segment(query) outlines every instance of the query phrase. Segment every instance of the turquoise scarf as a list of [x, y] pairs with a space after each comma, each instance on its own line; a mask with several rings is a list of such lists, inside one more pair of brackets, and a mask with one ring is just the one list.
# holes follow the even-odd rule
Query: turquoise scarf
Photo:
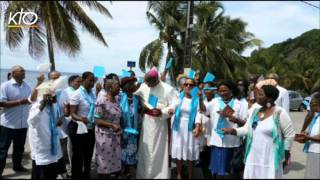
[[[222, 140], [224, 137], [224, 133], [221, 129], [226, 127], [226, 120], [227, 122], [226, 118], [219, 116], [218, 122], [217, 124], [217, 128], [216, 126], [215, 131], [220, 137]], [[226, 105], [222, 99], [219, 99], [219, 110], [222, 111], [226, 106]], [[234, 98], [233, 98], [229, 101], [228, 105], [232, 108], [234, 108]]]
[[92, 127], [94, 123], [94, 111], [95, 103], [94, 105], [95, 101], [95, 96], [91, 90], [89, 94], [88, 94], [86, 90], [83, 86], [80, 87], [80, 91], [82, 95], [89, 104], [90, 105], [89, 112], [87, 117], [89, 121], [88, 127]]
[[58, 131], [56, 127], [56, 123], [57, 121], [61, 116], [62, 115], [58, 104], [56, 103], [53, 104], [47, 107], [49, 111], [49, 126], [51, 134], [51, 154], [53, 155], [57, 155], [57, 151], [58, 143], [57, 141]]
[[[199, 99], [198, 95], [195, 95], [192, 97], [191, 106], [189, 117], [188, 127], [188, 131], [192, 131], [194, 127], [194, 124], [197, 112], [198, 102], [199, 104]], [[179, 128], [180, 123], [181, 109], [182, 104], [185, 94], [184, 92], [181, 92], [179, 96], [180, 100], [180, 104], [179, 105], [176, 109], [173, 125], [173, 130], [175, 131], [179, 131], [180, 127]]]
[[[282, 112], [279, 112], [275, 115], [273, 115], [274, 122], [272, 131], [272, 135], [274, 143], [274, 165], [276, 170], [278, 170], [280, 168], [281, 162], [285, 157], [285, 149], [284, 142], [282, 138], [282, 135], [280, 127], [280, 118], [279, 120], [280, 114]], [[252, 133], [254, 132], [251, 132], [246, 135], [246, 148], [244, 158], [244, 162], [245, 164], [249, 153], [251, 149], [252, 137]], [[259, 120], [258, 113], [260, 109], [261, 108], [258, 108], [254, 110], [250, 120], [251, 127], [256, 126], [255, 123], [258, 123]], [[252, 130], [253, 131], [253, 127]]]
[[[308, 129], [307, 134], [310, 135], [313, 127], [315, 124], [317, 120], [320, 116], [320, 113], [316, 113], [313, 118], [309, 125], [308, 124]], [[303, 149], [304, 152], [307, 153], [309, 152], [309, 148], [311, 144], [311, 140], [310, 140], [306, 141], [306, 142]]]
[[121, 93], [120, 96], [120, 106], [122, 113], [122, 117], [125, 123], [126, 125], [127, 123], [127, 129], [126, 127], [125, 131], [132, 134], [138, 134], [138, 130], [137, 132], [138, 126], [138, 97], [135, 95], [133, 95], [133, 107], [134, 111], [133, 118], [134, 122], [133, 123], [133, 127], [132, 129], [131, 122], [131, 114], [130, 105], [128, 99], [128, 97], [126, 93]]

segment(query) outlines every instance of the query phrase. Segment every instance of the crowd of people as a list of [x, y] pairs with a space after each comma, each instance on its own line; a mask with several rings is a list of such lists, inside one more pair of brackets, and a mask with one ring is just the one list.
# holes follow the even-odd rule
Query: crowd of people
[[[62, 88], [56, 84], [63, 83], [61, 73], [55, 71], [49, 72], [47, 81], [44, 74], [39, 74], [36, 85], [32, 89], [24, 80], [26, 71], [20, 66], [13, 66], [7, 81], [1, 84], [0, 105], [3, 109], [0, 124], [0, 180], [4, 170], [9, 147], [13, 141], [13, 170], [17, 172], [29, 171], [21, 165], [27, 136], [30, 147], [32, 163], [31, 179], [55, 179], [60, 175], [64, 178], [91, 178], [91, 171], [96, 171], [100, 179], [113, 177], [147, 179], [193, 178], [193, 167], [201, 167], [204, 178], [222, 178], [227, 177], [251, 179], [262, 178], [282, 178], [283, 170], [289, 163], [291, 147], [294, 141], [305, 144], [303, 150], [307, 156], [305, 178], [319, 179], [320, 149], [320, 90], [314, 93], [300, 133], [296, 133], [289, 114], [289, 95], [287, 90], [279, 85], [279, 75], [272, 73], [261, 76], [250, 76], [249, 80], [241, 79], [234, 82], [229, 80], [201, 80], [198, 73], [179, 74], [174, 87], [165, 82], [167, 70], [160, 74], [156, 68], [151, 69], [144, 75], [144, 82], [139, 82], [133, 71], [124, 71], [119, 75], [112, 73], [105, 76], [102, 83], [98, 82], [93, 72], [86, 71], [81, 76], [73, 75], [68, 78], [68, 87]], [[176, 164], [175, 176], [171, 175], [171, 162]], [[94, 169], [91, 165], [93, 158], [96, 164]]]

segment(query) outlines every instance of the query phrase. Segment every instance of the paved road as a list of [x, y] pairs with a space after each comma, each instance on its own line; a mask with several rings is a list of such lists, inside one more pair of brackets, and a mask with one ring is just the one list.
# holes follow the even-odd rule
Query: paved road
[[[306, 160], [306, 155], [302, 152], [303, 146], [304, 145], [294, 142], [293, 147], [291, 152], [292, 156], [292, 163], [290, 167], [284, 171], [284, 178], [289, 179], [303, 179], [304, 177], [304, 172]], [[30, 169], [30, 172], [24, 173], [15, 173], [12, 169], [12, 165], [11, 156], [12, 150], [10, 147], [9, 154], [7, 160], [7, 164], [5, 169], [3, 175], [5, 179], [28, 179], [32, 176], [30, 176], [31, 168], [31, 163], [29, 155], [30, 151], [28, 143], [26, 143], [26, 155], [23, 161], [23, 164], [26, 168]], [[300, 131], [300, 130], [302, 126], [303, 120], [306, 114], [305, 112], [291, 112], [290, 115], [293, 121], [294, 125], [296, 131]], [[201, 178], [202, 174], [200, 173], [200, 169], [195, 169], [194, 175], [197, 177]]]

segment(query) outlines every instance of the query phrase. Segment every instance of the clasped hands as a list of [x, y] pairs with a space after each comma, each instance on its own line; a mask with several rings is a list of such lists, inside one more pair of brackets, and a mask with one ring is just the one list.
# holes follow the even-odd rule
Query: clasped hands
[[309, 140], [309, 137], [305, 131], [300, 132], [302, 133], [296, 134], [295, 133], [294, 141], [296, 141], [300, 143], [304, 143]]

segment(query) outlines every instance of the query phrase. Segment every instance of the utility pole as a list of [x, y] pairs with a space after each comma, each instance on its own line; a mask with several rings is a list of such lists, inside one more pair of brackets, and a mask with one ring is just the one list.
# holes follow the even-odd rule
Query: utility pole
[[185, 39], [184, 56], [184, 68], [191, 68], [192, 66], [192, 35], [193, 17], [193, 10], [194, 2], [192, 1], [188, 1], [187, 12], [187, 21], [186, 28]]

